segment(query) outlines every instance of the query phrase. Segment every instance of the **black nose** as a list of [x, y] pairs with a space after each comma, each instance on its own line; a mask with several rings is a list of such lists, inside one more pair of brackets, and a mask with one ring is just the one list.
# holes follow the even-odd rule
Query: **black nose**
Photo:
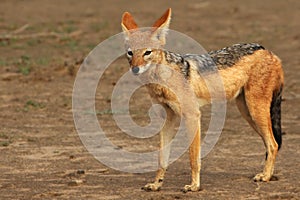
[[133, 66], [132, 71], [134, 74], [138, 74], [139, 70], [139, 67], [134, 67]]

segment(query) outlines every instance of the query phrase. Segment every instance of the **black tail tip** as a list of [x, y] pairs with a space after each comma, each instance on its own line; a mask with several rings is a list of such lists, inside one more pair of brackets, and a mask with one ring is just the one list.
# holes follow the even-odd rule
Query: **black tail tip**
[[282, 87], [281, 85], [280, 89], [273, 92], [273, 96], [270, 109], [271, 118], [272, 126], [272, 130], [275, 140], [278, 145], [278, 151], [281, 147], [282, 143], [282, 139], [281, 122], [281, 111], [282, 93]]

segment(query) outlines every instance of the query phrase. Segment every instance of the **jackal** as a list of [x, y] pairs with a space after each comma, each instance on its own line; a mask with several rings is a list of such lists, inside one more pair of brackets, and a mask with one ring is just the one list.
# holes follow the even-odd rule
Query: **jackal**
[[[121, 25], [125, 36], [125, 43], [126, 53], [132, 73], [136, 75], [144, 75], [154, 78], [164, 78], [167, 67], [177, 72], [177, 75], [167, 74], [167, 82], [171, 87], [173, 82], [175, 92], [167, 87], [156, 84], [147, 84], [148, 91], [152, 97], [166, 109], [167, 117], [163, 128], [160, 133], [160, 150], [159, 168], [154, 182], [145, 185], [142, 189], [155, 191], [161, 188], [166, 170], [168, 166], [168, 159], [170, 152], [170, 148], [164, 148], [170, 142], [174, 136], [172, 130], [179, 118], [183, 117], [187, 128], [187, 134], [191, 139], [191, 143], [189, 147], [189, 152], [192, 180], [190, 185], [185, 185], [183, 192], [200, 190], [200, 142], [201, 138], [200, 131], [200, 121], [201, 113], [199, 108], [205, 104], [211, 102], [211, 95], [206, 85], [203, 77], [200, 73], [217, 71], [222, 80], [226, 99], [236, 99], [237, 106], [242, 115], [261, 137], [266, 148], [266, 160], [263, 172], [258, 174], [254, 177], [254, 181], [269, 181], [273, 175], [275, 159], [278, 151], [281, 145], [281, 98], [284, 79], [282, 66], [279, 58], [261, 45], [253, 43], [241, 44], [237, 44], [215, 51], [211, 51], [206, 54], [201, 55], [187, 54], [183, 55], [167, 51], [163, 48], [166, 42], [166, 37], [171, 18], [171, 9], [168, 9], [154, 24], [150, 31], [140, 31], [131, 14], [127, 12], [123, 13]], [[184, 98], [184, 102], [182, 105], [180, 98]]]

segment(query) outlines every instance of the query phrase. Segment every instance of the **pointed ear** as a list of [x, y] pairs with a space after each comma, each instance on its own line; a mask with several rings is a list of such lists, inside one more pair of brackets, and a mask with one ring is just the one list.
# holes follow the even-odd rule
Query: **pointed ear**
[[160, 40], [163, 45], [165, 44], [166, 36], [169, 26], [171, 19], [171, 8], [169, 8], [153, 25], [154, 30], [153, 35], [153, 37], [155, 37]]
[[129, 31], [133, 29], [137, 29], [138, 27], [136, 23], [133, 18], [133, 17], [129, 12], [125, 12], [122, 17], [122, 23], [121, 21], [122, 30], [129, 35], [130, 33]]

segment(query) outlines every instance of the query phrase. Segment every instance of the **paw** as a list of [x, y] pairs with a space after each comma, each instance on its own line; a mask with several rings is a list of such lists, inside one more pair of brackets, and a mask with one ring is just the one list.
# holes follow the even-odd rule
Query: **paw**
[[253, 179], [255, 182], [262, 181], [262, 182], [266, 182], [270, 181], [271, 177], [271, 175], [268, 175], [264, 173], [260, 173], [256, 175]]
[[186, 193], [186, 192], [190, 191], [195, 192], [200, 190], [200, 186], [195, 185], [197, 184], [193, 184], [191, 185], [185, 185], [183, 189], [182, 188], [182, 192]]
[[149, 191], [159, 191], [162, 185], [162, 184], [155, 182], [154, 183], [150, 183], [146, 184], [143, 188], [142, 186], [142, 190]]

